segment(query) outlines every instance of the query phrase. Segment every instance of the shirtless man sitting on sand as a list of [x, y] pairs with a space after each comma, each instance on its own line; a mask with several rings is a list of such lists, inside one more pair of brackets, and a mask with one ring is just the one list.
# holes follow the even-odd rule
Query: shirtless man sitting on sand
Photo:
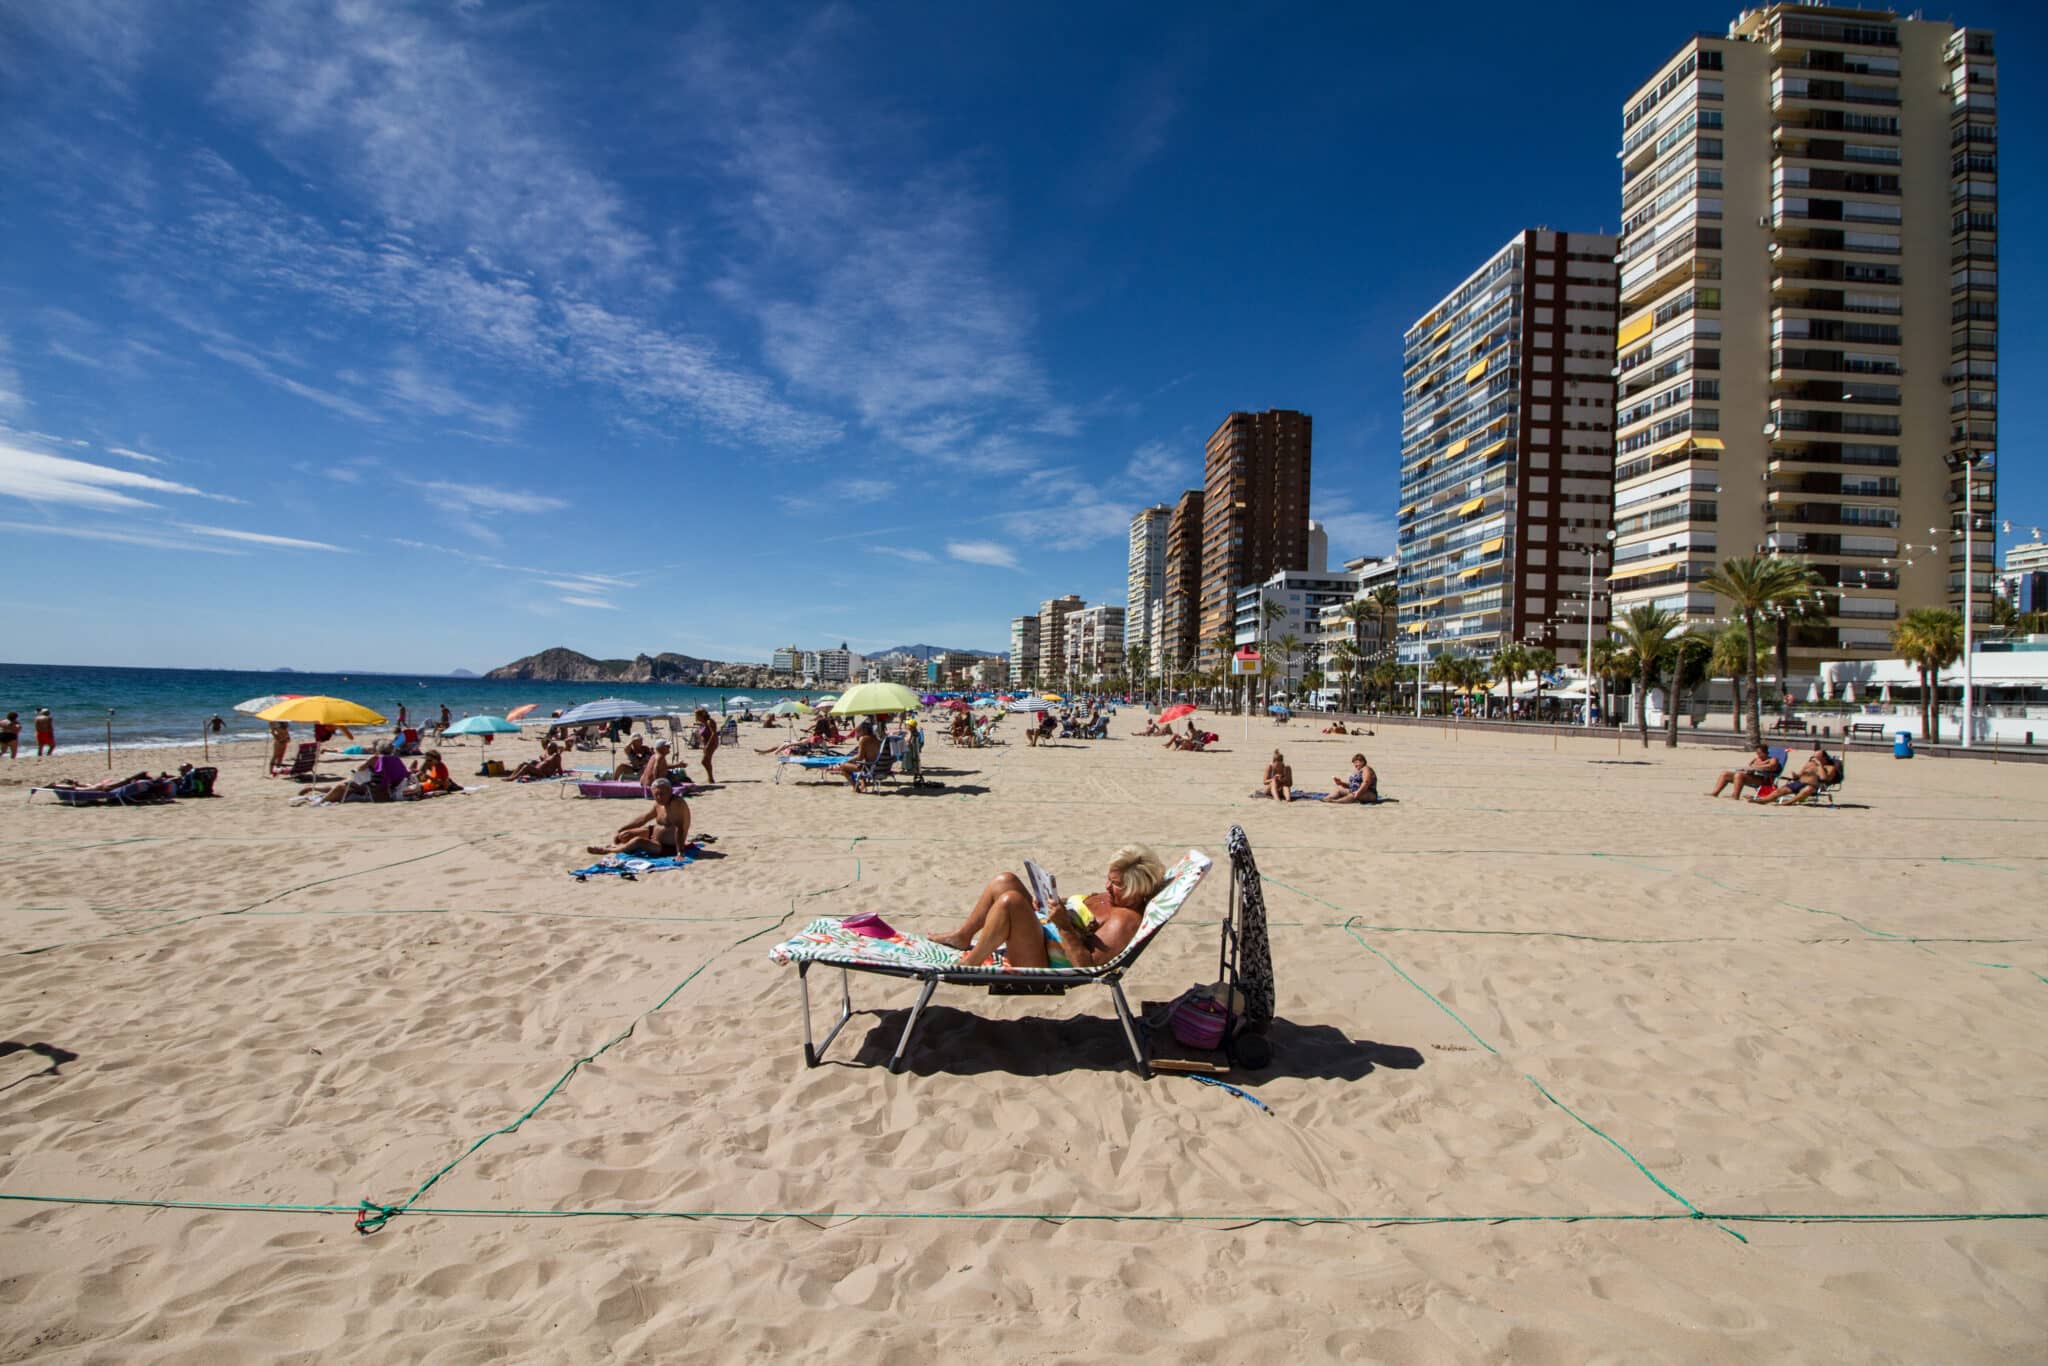
[[651, 785], [653, 801], [651, 806], [639, 819], [619, 828], [611, 845], [589, 845], [586, 850], [593, 855], [626, 854], [656, 857], [677, 855], [687, 844], [692, 816], [686, 799], [675, 793], [672, 782], [662, 777]]

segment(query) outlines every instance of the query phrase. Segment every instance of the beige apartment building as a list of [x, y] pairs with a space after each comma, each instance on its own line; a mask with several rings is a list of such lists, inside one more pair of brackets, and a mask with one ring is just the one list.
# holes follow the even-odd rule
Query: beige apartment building
[[1222, 633], [1234, 631], [1238, 589], [1264, 580], [1277, 570], [1309, 568], [1312, 418], [1296, 410], [1230, 413], [1206, 442], [1197, 651], [1206, 667], [1221, 667], [1222, 659], [1212, 642]]
[[1822, 576], [1826, 619], [1794, 628], [1795, 656], [1804, 663], [1848, 653], [1884, 654], [1891, 623], [1912, 607], [1962, 603], [1964, 472], [1975, 468], [1977, 610], [1989, 612], [1996, 421], [1996, 78], [1992, 34], [1878, 11], [1781, 3], [1743, 13], [1726, 36], [1690, 38], [1623, 106], [1620, 319], [1616, 342], [1615, 542], [1609, 571], [1615, 612], [1650, 601], [1704, 621], [1726, 610], [1699, 582], [1724, 558], [1763, 551], [1797, 556]]

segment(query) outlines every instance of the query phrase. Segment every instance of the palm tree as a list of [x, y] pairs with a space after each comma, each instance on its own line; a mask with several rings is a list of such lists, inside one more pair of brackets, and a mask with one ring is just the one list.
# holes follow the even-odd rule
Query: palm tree
[[1398, 613], [1399, 591], [1395, 584], [1382, 584], [1366, 597], [1376, 610], [1381, 624], [1381, 637], [1383, 642], [1392, 642]]
[[1537, 706], [1540, 713], [1545, 675], [1553, 673], [1558, 665], [1555, 651], [1546, 647], [1525, 647], [1529, 670], [1537, 675]]
[[1790, 634], [1794, 624], [1823, 624], [1826, 620], [1826, 612], [1819, 596], [1823, 581], [1815, 570], [1802, 564], [1794, 564], [1804, 578], [1805, 593], [1780, 603], [1774, 614], [1776, 633], [1776, 656], [1782, 717], [1790, 717]]
[[1923, 733], [1928, 743], [1939, 743], [1937, 698], [1940, 671], [1957, 660], [1962, 654], [1962, 619], [1958, 612], [1941, 608], [1921, 608], [1910, 611], [1891, 629], [1890, 644], [1901, 658], [1915, 665], [1920, 675], [1923, 716]]
[[[1384, 660], [1374, 667], [1369, 676], [1373, 686], [1376, 700], [1397, 695], [1405, 676], [1405, 670], [1394, 660]], [[1384, 708], [1384, 700], [1379, 703]]]
[[1226, 629], [1218, 632], [1210, 641], [1211, 646], [1219, 653], [1219, 664], [1215, 673], [1227, 698], [1232, 689], [1231, 661], [1236, 647], [1235, 630]]
[[1144, 700], [1144, 694], [1149, 692], [1149, 646], [1140, 643], [1128, 646], [1126, 650], [1126, 658], [1128, 677], [1139, 682], [1141, 693], [1141, 706]]
[[1289, 632], [1281, 635], [1275, 643], [1279, 646], [1282, 657], [1282, 665], [1286, 673], [1286, 689], [1291, 696], [1293, 689], [1293, 666], [1300, 653], [1301, 639], [1296, 633]]
[[1429, 670], [1430, 681], [1439, 685], [1444, 689], [1439, 698], [1439, 715], [1447, 715], [1449, 690], [1467, 686], [1471, 675], [1471, 663], [1466, 656], [1454, 651], [1447, 650], [1434, 657]]
[[1730, 678], [1733, 704], [1731, 728], [1739, 727], [1743, 700], [1743, 676], [1746, 657], [1746, 639], [1741, 623], [1729, 621], [1711, 635], [1713, 650], [1708, 666], [1710, 677], [1726, 677]]
[[1613, 635], [1634, 658], [1637, 673], [1636, 708], [1642, 747], [1648, 748], [1647, 697], [1652, 677], [1657, 674], [1671, 647], [1673, 634], [1682, 626], [1683, 619], [1675, 612], [1647, 604], [1632, 607], [1609, 625]]
[[1343, 681], [1343, 709], [1347, 712], [1351, 711], [1352, 697], [1352, 675], [1358, 666], [1361, 656], [1350, 640], [1344, 640], [1337, 643], [1332, 649], [1327, 661], [1329, 668], [1335, 671]]
[[1710, 661], [1714, 658], [1715, 638], [1698, 632], [1686, 632], [1671, 642], [1669, 702], [1667, 709], [1665, 746], [1671, 749], [1677, 747], [1678, 717], [1688, 693], [1707, 678]]
[[1514, 688], [1516, 681], [1531, 669], [1530, 650], [1517, 642], [1509, 641], [1502, 646], [1493, 657], [1491, 671], [1494, 678], [1504, 683], [1506, 690], [1506, 716], [1511, 722], [1514, 718]]
[[1776, 609], [1812, 592], [1812, 571], [1805, 566], [1778, 556], [1753, 555], [1730, 558], [1702, 579], [1702, 587], [1730, 599], [1745, 628], [1746, 651], [1745, 670], [1749, 685], [1750, 720], [1749, 737], [1753, 746], [1763, 744], [1760, 699], [1756, 625], [1759, 614]]
[[[1622, 647], [1611, 638], [1601, 638], [1594, 642], [1590, 651], [1587, 667], [1589, 690], [1597, 683], [1599, 712], [1602, 717], [1611, 719], [1613, 711], [1609, 700], [1610, 685], [1618, 677], [1626, 677], [1629, 671], [1622, 659]], [[1589, 695], [1589, 706], [1594, 699]]]
[[1324, 673], [1320, 669], [1311, 668], [1303, 672], [1300, 679], [1301, 688], [1304, 694], [1312, 694], [1319, 693], [1323, 688], [1326, 681]]

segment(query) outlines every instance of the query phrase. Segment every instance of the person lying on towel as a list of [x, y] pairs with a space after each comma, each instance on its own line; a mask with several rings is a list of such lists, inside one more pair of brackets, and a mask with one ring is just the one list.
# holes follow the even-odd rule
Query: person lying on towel
[[964, 951], [961, 966], [981, 966], [999, 960], [1016, 967], [1093, 968], [1111, 960], [1131, 943], [1142, 924], [1144, 908], [1165, 882], [1165, 867], [1156, 854], [1141, 846], [1125, 846], [1111, 858], [1104, 891], [1062, 899], [1060, 904], [1041, 908], [1028, 885], [1013, 873], [1001, 873], [988, 883], [960, 929], [934, 937], [935, 942]]

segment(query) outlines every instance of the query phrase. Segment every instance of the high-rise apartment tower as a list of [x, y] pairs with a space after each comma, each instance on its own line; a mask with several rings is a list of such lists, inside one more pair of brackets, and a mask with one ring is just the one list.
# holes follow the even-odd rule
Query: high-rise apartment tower
[[1139, 511], [1130, 522], [1127, 594], [1125, 618], [1125, 649], [1147, 644], [1152, 605], [1163, 599], [1165, 579], [1166, 545], [1172, 510], [1167, 504], [1159, 504]]
[[1512, 642], [1529, 641], [1555, 650], [1561, 660], [1578, 660], [1585, 643], [1584, 544], [1606, 551], [1612, 489], [1613, 357], [1616, 298], [1613, 236], [1534, 229], [1519, 233], [1409, 328], [1404, 336], [1403, 415], [1399, 525], [1399, 659], [1410, 664], [1449, 651], [1484, 657]]
[[1213, 639], [1234, 629], [1236, 591], [1241, 587], [1264, 580], [1280, 569], [1306, 569], [1308, 555], [1312, 420], [1307, 414], [1289, 410], [1269, 410], [1261, 413], [1235, 412], [1225, 417], [1206, 445], [1198, 651], [1211, 664], [1218, 662]]
[[1743, 13], [1725, 37], [1691, 38], [1629, 98], [1622, 111], [1621, 319], [1617, 339], [1616, 533], [1611, 580], [1616, 611], [1651, 601], [1701, 622], [1726, 610], [1699, 583], [1720, 560], [1760, 552], [1796, 556], [1821, 576], [1823, 618], [1791, 628], [1795, 660], [1888, 650], [1888, 630], [1904, 609], [1962, 602], [1964, 471], [1974, 468], [1976, 611], [1987, 615], [1994, 548], [1997, 257], [1995, 60], [1992, 34], [1873, 10], [1778, 3]]
[[1161, 631], [1162, 675], [1192, 668], [1197, 660], [1203, 568], [1202, 545], [1205, 493], [1199, 488], [1184, 491], [1173, 508], [1168, 527], [1163, 616]]
[[1067, 618], [1085, 606], [1084, 600], [1077, 595], [1070, 594], [1059, 598], [1042, 601], [1038, 616], [1039, 626], [1038, 636], [1041, 682], [1046, 681], [1062, 673], [1067, 666], [1066, 633]]

